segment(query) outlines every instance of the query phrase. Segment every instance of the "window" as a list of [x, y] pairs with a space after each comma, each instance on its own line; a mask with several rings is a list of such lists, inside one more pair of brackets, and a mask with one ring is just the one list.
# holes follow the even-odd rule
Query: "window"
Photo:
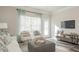
[[49, 20], [49, 16], [37, 13], [25, 11], [25, 10], [18, 9], [17, 12], [18, 10], [19, 21], [20, 19], [19, 26], [20, 24], [19, 29], [19, 33], [23, 31], [28, 31], [32, 32], [38, 30], [36, 31], [41, 31], [39, 32], [43, 33], [43, 35], [50, 36], [50, 34], [49, 29], [50, 31], [49, 23], [50, 25]]
[[40, 17], [35, 17], [24, 15], [20, 15], [20, 32], [25, 31], [31, 31], [32, 32], [36, 30], [41, 31], [41, 17], [39, 16]]
[[17, 12], [18, 10], [19, 21], [20, 19], [20, 23], [19, 26], [20, 24], [19, 28], [19, 32], [25, 31], [29, 31], [32, 32], [36, 30], [41, 32], [41, 15], [39, 13], [29, 12], [28, 12], [24, 10], [18, 9]]

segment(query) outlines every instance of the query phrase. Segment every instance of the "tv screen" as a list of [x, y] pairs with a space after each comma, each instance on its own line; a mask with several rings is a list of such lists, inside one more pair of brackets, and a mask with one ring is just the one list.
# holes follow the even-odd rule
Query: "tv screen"
[[61, 22], [61, 28], [73, 28], [71, 29], [75, 28], [75, 20], [67, 20], [69, 21], [65, 21]]

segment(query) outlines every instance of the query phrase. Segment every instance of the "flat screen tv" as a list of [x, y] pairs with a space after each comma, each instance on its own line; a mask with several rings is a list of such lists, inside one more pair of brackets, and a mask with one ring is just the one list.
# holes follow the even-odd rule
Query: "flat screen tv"
[[67, 28], [74, 29], [75, 27], [75, 20], [70, 20], [66, 21], [62, 21], [61, 24], [61, 28]]

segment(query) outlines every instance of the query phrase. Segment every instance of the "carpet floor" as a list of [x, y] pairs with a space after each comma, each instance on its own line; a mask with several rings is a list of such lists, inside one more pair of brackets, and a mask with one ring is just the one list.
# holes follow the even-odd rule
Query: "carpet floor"
[[[55, 48], [56, 46], [55, 50], [56, 48], [55, 52], [79, 52], [79, 45], [77, 45], [65, 42], [61, 41], [58, 41], [54, 44], [56, 44]], [[28, 52], [28, 45], [27, 44], [23, 44], [21, 43], [19, 44], [21, 49], [22, 49], [23, 52]]]

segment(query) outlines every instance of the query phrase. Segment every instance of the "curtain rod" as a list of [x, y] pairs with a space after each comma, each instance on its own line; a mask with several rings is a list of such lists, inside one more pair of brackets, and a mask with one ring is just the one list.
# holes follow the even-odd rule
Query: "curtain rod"
[[[32, 13], [34, 13], [42, 15], [42, 13], [33, 12], [31, 11], [24, 10], [24, 11]], [[18, 8], [15, 10], [19, 10]], [[19, 9], [21, 10], [23, 9]]]

